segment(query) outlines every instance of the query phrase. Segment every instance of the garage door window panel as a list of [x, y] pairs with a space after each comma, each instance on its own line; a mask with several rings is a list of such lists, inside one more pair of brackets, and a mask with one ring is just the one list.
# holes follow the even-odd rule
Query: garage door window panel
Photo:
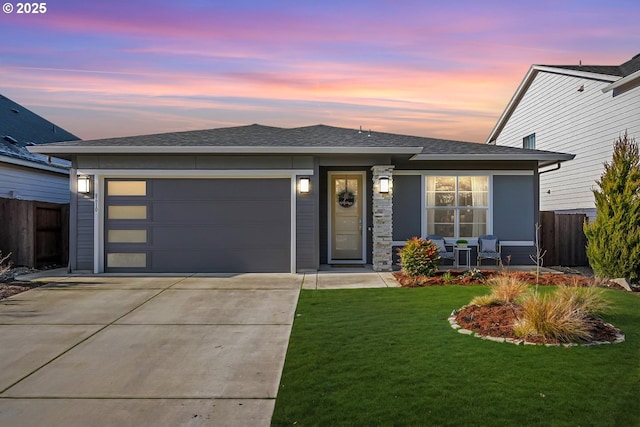
[[149, 218], [148, 212], [149, 208], [145, 205], [109, 205], [107, 211], [107, 220], [145, 220]]
[[147, 255], [145, 252], [133, 253], [112, 252], [107, 254], [107, 268], [147, 268]]
[[123, 181], [109, 180], [107, 186], [107, 196], [111, 197], [120, 196], [147, 196], [147, 181]]
[[148, 234], [146, 229], [109, 229], [108, 232], [108, 243], [147, 243], [147, 238]]

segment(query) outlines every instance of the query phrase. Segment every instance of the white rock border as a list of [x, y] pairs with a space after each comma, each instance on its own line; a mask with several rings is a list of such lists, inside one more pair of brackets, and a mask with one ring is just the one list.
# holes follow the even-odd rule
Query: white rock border
[[[457, 314], [469, 305], [465, 305], [455, 311], [454, 309], [448, 319], [450, 326], [459, 333], [490, 341], [502, 343], [510, 343], [516, 345], [536, 345], [550, 347], [559, 347], [561, 346], [566, 348], [582, 346], [583, 347], [589, 347], [597, 345], [614, 344], [625, 342], [625, 335], [622, 333], [618, 333], [615, 340], [612, 342], [607, 341], [599, 342], [592, 342], [583, 344], [573, 343], [539, 343], [528, 341], [524, 339], [515, 339], [482, 335], [471, 330], [462, 328], [456, 321]], [[609, 323], [605, 323], [608, 325], [619, 330], [619, 329]]]

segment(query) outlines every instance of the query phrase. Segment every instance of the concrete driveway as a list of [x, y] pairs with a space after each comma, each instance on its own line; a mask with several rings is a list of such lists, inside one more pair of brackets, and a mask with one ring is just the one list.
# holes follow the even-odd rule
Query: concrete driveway
[[49, 285], [0, 301], [0, 426], [191, 426], [210, 425], [239, 426], [268, 426], [272, 415], [297, 301], [304, 276], [289, 274], [244, 274], [227, 277], [207, 277], [196, 275], [185, 277], [65, 277], [45, 279]]

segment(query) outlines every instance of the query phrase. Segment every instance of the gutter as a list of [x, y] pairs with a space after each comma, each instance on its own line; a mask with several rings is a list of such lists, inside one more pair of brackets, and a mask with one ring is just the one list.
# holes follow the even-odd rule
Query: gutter
[[152, 153], [157, 155], [162, 154], [419, 154], [424, 147], [412, 146], [405, 147], [389, 146], [385, 147], [367, 146], [358, 147], [302, 146], [146, 146], [142, 145], [138, 146], [80, 146], [76, 145], [71, 146], [48, 144], [28, 147], [29, 152], [35, 153], [59, 156], [61, 154], [71, 155], [90, 154], [147, 154]]
[[21, 166], [29, 168], [48, 171], [62, 174], [69, 175], [69, 167], [67, 166], [52, 163], [48, 165], [46, 164], [33, 161], [20, 159], [8, 156], [0, 155], [0, 162]]
[[561, 167], [561, 162], [558, 162], [555, 168], [549, 169], [542, 171], [538, 170], [538, 175], [539, 175], [550, 172], [559, 170]]
[[640, 79], [640, 70], [639, 70], [635, 72], [614, 82], [602, 89], [603, 94], [613, 90], [618, 88], [636, 79]]

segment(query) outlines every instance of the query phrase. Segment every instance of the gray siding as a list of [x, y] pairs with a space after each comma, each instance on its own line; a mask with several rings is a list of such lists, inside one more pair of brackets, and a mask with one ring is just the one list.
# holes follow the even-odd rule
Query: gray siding
[[93, 270], [94, 266], [94, 200], [84, 196], [79, 195], [77, 203], [77, 229], [76, 238], [77, 252], [76, 265], [75, 269], [80, 270]]
[[23, 200], [30, 200], [63, 204], [69, 203], [70, 196], [69, 185], [69, 175], [52, 172], [3, 163], [0, 163], [0, 197], [5, 198], [13, 198]]
[[[307, 194], [301, 194], [297, 193], [296, 202], [296, 268], [298, 271], [315, 270], [319, 267], [319, 261], [316, 243], [316, 232], [318, 220], [317, 214], [316, 196], [314, 190]], [[311, 187], [317, 189], [317, 184]]]
[[[502, 246], [502, 255], [504, 266], [508, 268], [508, 265], [531, 265], [536, 264], [531, 260], [530, 255], [535, 254], [535, 246]], [[507, 257], [510, 256], [510, 262], [511, 263], [507, 264]], [[490, 263], [488, 260], [483, 263]]]
[[502, 240], [519, 241], [530, 241], [534, 240], [535, 213], [537, 209], [535, 202], [535, 196], [537, 192], [534, 176], [514, 176], [496, 175], [493, 179], [493, 234], [497, 236]]
[[418, 175], [395, 175], [393, 178], [393, 241], [403, 241], [421, 235], [421, 215], [424, 210], [421, 203], [422, 176]]

